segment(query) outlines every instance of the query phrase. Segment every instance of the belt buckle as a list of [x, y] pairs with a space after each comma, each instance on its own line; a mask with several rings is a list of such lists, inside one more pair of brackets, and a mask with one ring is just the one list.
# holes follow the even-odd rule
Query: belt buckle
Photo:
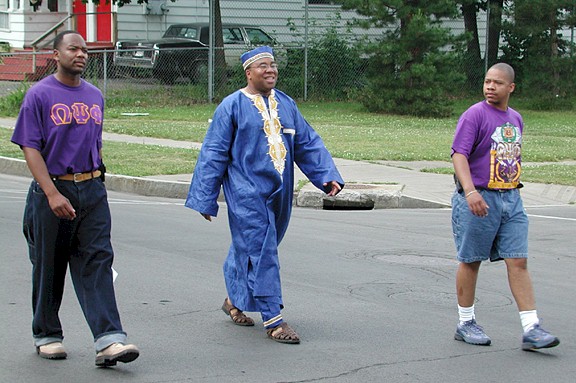
[[[80, 182], [82, 181], [81, 176], [84, 174], [82, 173], [74, 173], [73, 176], [73, 181], [76, 182]], [[78, 176], [78, 180], [77, 178]]]

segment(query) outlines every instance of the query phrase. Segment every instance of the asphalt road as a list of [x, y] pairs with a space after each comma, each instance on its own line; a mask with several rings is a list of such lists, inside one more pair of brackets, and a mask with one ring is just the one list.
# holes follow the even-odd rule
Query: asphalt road
[[504, 264], [485, 264], [481, 271], [476, 304], [477, 318], [492, 338], [492, 346], [473, 346], [452, 340], [457, 318], [454, 284], [455, 263], [449, 209], [388, 209], [365, 211], [329, 211], [295, 208], [288, 232], [280, 248], [285, 306], [284, 318], [301, 334], [301, 345], [286, 345], [267, 340], [258, 315], [255, 328], [235, 327], [220, 309], [225, 293], [221, 268], [229, 243], [225, 204], [221, 206], [221, 215], [209, 224], [179, 200], [110, 193], [113, 224], [117, 296], [122, 319], [130, 340], [141, 348], [141, 357], [133, 363], [106, 369], [95, 368], [91, 335], [81, 313], [69, 279], [61, 312], [69, 358], [62, 361], [47, 361], [36, 356], [30, 333], [30, 265], [20, 225], [29, 178], [0, 175], [1, 262], [0, 275], [0, 321], [4, 351], [0, 353], [0, 382], [144, 382], [464, 382], [572, 382], [576, 373], [574, 318], [576, 314], [574, 298], [576, 206], [531, 208], [530, 263], [542, 325], [561, 338], [559, 347], [539, 352], [520, 351], [521, 325], [507, 284]]

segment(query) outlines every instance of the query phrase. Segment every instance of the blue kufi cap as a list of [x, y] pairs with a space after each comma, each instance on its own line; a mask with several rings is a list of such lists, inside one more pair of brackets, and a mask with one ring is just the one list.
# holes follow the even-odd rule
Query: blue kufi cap
[[246, 70], [251, 64], [260, 59], [265, 58], [270, 58], [274, 61], [274, 57], [272, 48], [268, 46], [261, 46], [254, 49], [244, 53], [241, 55], [241, 59], [244, 70]]

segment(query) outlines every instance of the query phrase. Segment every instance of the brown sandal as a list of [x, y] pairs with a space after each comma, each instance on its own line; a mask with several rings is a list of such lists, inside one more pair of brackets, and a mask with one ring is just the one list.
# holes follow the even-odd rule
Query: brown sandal
[[254, 322], [251, 318], [247, 316], [240, 310], [234, 306], [229, 302], [228, 298], [226, 298], [222, 306], [222, 311], [228, 315], [229, 315], [232, 320], [236, 325], [243, 326], [254, 326]]
[[266, 330], [268, 337], [278, 342], [285, 343], [296, 344], [300, 343], [300, 339], [298, 335], [287, 323], [283, 322], [279, 326], [272, 328]]

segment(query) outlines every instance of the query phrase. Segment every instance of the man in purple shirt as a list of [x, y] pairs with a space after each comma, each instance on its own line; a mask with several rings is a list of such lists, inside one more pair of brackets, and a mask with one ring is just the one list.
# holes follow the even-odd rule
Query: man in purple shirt
[[539, 324], [531, 280], [527, 267], [528, 243], [528, 219], [524, 210], [520, 194], [521, 150], [523, 123], [521, 115], [508, 106], [509, 98], [515, 87], [513, 68], [507, 64], [499, 63], [491, 67], [486, 74], [483, 88], [485, 100], [472, 106], [461, 115], [456, 128], [452, 149], [452, 159], [458, 187], [452, 198], [452, 225], [459, 263], [456, 279], [459, 319], [454, 339], [477, 345], [489, 345], [491, 340], [476, 322], [474, 308], [476, 283], [481, 262], [490, 259], [490, 261], [504, 260], [507, 268], [509, 284], [518, 308], [523, 329], [522, 350], [531, 350], [553, 347], [559, 344], [559, 339], [546, 331]]
[[98, 89], [81, 78], [87, 63], [88, 55], [85, 40], [76, 31], [63, 31], [54, 40], [54, 59], [58, 65], [56, 73], [40, 81], [27, 92], [21, 108], [12, 138], [13, 142], [22, 148], [28, 166], [33, 176], [26, 203], [23, 226], [33, 270], [33, 336], [38, 355], [47, 359], [65, 359], [67, 354], [62, 344], [63, 332], [58, 313], [62, 300], [66, 272], [69, 267], [76, 294], [94, 338], [97, 366], [112, 366], [119, 362], [131, 362], [139, 356], [138, 347], [126, 343], [127, 336], [122, 327], [114, 294], [112, 264], [114, 256], [110, 240], [111, 218], [103, 176], [103, 168], [101, 156], [104, 102], [102, 94]]

